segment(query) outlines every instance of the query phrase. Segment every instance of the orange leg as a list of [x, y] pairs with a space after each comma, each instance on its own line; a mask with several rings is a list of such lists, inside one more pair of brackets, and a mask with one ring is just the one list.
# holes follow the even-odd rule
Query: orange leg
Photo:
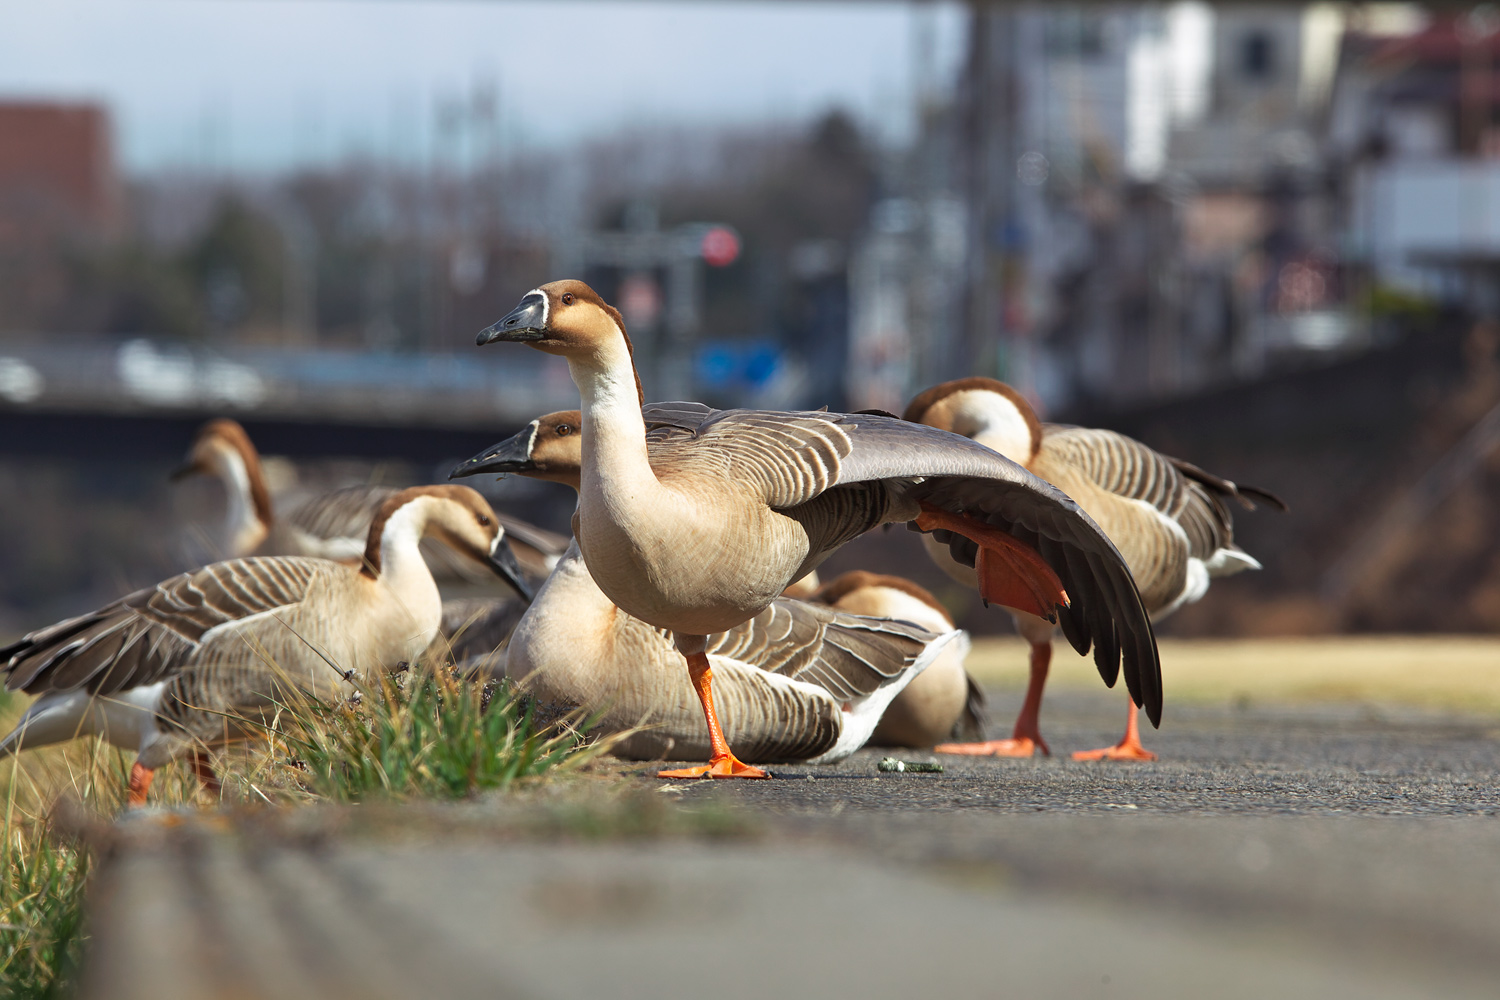
[[128, 783], [127, 807], [132, 808], [138, 808], [145, 804], [150, 786], [154, 777], [154, 770], [145, 767], [138, 761], [132, 765]]
[[1034, 549], [1003, 531], [968, 515], [953, 513], [923, 502], [915, 524], [922, 531], [945, 529], [969, 538], [979, 546], [975, 567], [979, 581], [981, 597], [987, 602], [1017, 609], [1050, 621], [1056, 621], [1056, 606], [1068, 607], [1069, 599], [1056, 573]]
[[212, 767], [208, 753], [200, 748], [194, 748], [190, 753], [189, 760], [190, 766], [204, 790], [212, 797], [216, 799], [220, 798], [222, 794], [222, 785]]
[[685, 769], [659, 771], [657, 776], [663, 778], [769, 778], [770, 774], [763, 770], [743, 763], [734, 756], [725, 739], [714, 707], [711, 688], [712, 672], [706, 653], [699, 652], [686, 655], [690, 677], [704, 710], [711, 742], [711, 755], [709, 764]]
[[1076, 760], [1150, 761], [1157, 760], [1157, 755], [1143, 747], [1140, 741], [1138, 729], [1138, 710], [1135, 704], [1127, 698], [1129, 711], [1126, 732], [1121, 741], [1112, 747], [1095, 750], [1073, 752], [1072, 757]]
[[933, 749], [938, 753], [982, 756], [1031, 757], [1038, 747], [1044, 755], [1050, 755], [1050, 750], [1039, 731], [1039, 712], [1043, 690], [1049, 671], [1052, 648], [1050, 640], [1045, 643], [1032, 643], [1030, 659], [1030, 678], [1023, 706], [1015, 724], [1012, 738], [978, 743], [965, 743], [940, 744]]

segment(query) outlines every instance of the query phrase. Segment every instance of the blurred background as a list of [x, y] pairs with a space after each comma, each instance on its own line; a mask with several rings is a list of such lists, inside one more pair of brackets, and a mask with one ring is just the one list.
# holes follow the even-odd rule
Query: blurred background
[[[451, 465], [544, 411], [577, 405], [565, 366], [532, 350], [473, 347], [473, 336], [543, 280], [581, 276], [624, 311], [650, 399], [695, 398], [719, 405], [901, 409], [914, 393], [945, 378], [991, 374], [1028, 393], [1046, 419], [1113, 427], [1222, 475], [1280, 493], [1293, 510], [1239, 515], [1239, 539], [1267, 568], [1224, 581], [1163, 628], [1184, 635], [1500, 630], [1500, 8], [1371, 4], [545, 3], [0, 0], [0, 635], [38, 626], [184, 568], [209, 549], [225, 503], [216, 483], [167, 484], [201, 420], [238, 418], [265, 452], [272, 493], [443, 478]], [[908, 532], [892, 531], [850, 546], [831, 567], [904, 572], [935, 588], [979, 632], [1009, 627], [935, 572]], [[565, 531], [572, 500], [564, 489], [512, 479], [484, 486], [510, 512]]]

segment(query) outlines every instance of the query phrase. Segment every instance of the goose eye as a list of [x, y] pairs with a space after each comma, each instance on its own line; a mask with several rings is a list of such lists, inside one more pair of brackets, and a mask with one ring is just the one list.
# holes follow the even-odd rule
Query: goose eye
[[478, 521], [481, 526], [490, 526], [491, 520], [488, 516], [481, 513], [477, 515]]
[[557, 436], [567, 436], [573, 432], [573, 428], [571, 425], [561, 424], [556, 429]]
[[571, 305], [574, 301], [574, 297], [573, 293], [564, 293], [561, 297], [561, 303], [564, 305]]

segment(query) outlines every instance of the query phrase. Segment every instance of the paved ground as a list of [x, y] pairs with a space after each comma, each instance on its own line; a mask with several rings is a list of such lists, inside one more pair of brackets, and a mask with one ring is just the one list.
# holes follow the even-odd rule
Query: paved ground
[[[1127, 809], [1176, 814], [1459, 815], [1495, 816], [1500, 810], [1500, 718], [1413, 710], [1336, 706], [1212, 708], [1174, 705], [1161, 732], [1144, 731], [1142, 740], [1162, 758], [1146, 765], [1071, 761], [1069, 752], [1112, 744], [1124, 726], [1123, 702], [1102, 689], [1098, 694], [1065, 693], [1047, 698], [1042, 728], [1056, 756], [1024, 760], [948, 757], [912, 752], [897, 755], [909, 760], [942, 761], [943, 775], [881, 774], [875, 764], [892, 751], [865, 750], [835, 767], [771, 767], [774, 774], [793, 781], [721, 783], [682, 794], [712, 796], [786, 814], [824, 813], [831, 805], [888, 812], [978, 809], [1011, 813], [1064, 810], [1072, 813]], [[1002, 734], [1010, 721], [1014, 696], [998, 691], [991, 695], [991, 731]]]
[[[1146, 736], [1164, 761], [1146, 766], [1072, 763], [1065, 751], [1110, 742], [1123, 713], [1111, 693], [1051, 697], [1043, 721], [1058, 758], [1017, 761], [947, 759], [943, 775], [879, 774], [873, 751], [833, 768], [785, 767], [771, 783], [635, 783], [634, 800], [695, 822], [589, 821], [517, 826], [517, 813], [545, 813], [546, 800], [484, 802], [421, 816], [420, 810], [338, 813], [128, 823], [95, 894], [95, 935], [87, 995], [112, 997], [578, 997], [1107, 997], [1495, 997], [1500, 981], [1500, 719], [1334, 707], [1174, 708], [1167, 731]], [[1010, 695], [997, 695], [996, 717], [1008, 714]]]

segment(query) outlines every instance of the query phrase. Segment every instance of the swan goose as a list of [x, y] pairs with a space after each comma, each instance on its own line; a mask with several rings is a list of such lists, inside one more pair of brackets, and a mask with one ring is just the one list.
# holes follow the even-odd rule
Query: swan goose
[[[967, 649], [967, 636], [923, 606], [917, 617], [899, 621], [846, 614], [828, 606], [782, 597], [748, 621], [708, 638], [706, 651], [715, 679], [714, 692], [725, 738], [746, 761], [830, 763], [842, 759], [867, 742], [891, 704], [953, 650]], [[632, 759], [708, 760], [713, 750], [706, 721], [670, 635], [620, 610], [598, 587], [575, 543], [560, 561], [517, 626], [507, 647], [506, 676], [546, 703], [582, 707], [597, 715], [599, 732], [629, 732], [611, 752]], [[519, 433], [456, 467], [453, 477], [490, 473], [516, 473], [565, 483], [579, 490], [582, 459], [578, 410], [540, 416]]]
[[[225, 489], [226, 503], [223, 556], [229, 558], [253, 555], [303, 555], [334, 559], [358, 558], [364, 547], [370, 521], [396, 488], [368, 485], [346, 487], [307, 498], [278, 517], [259, 453], [248, 434], [238, 422], [224, 418], [207, 421], [198, 430], [182, 464], [172, 474], [173, 482], [198, 474], [218, 479]], [[494, 513], [521, 565], [537, 579], [545, 577], [567, 546], [567, 539], [500, 512]], [[422, 549], [439, 580], [483, 581], [485, 574], [475, 574], [469, 561], [452, 558], [450, 549], [426, 543]]]
[[[964, 662], [970, 643], [952, 643], [892, 701], [869, 741], [878, 746], [927, 748], [944, 740], [981, 738], [984, 720], [984, 695], [965, 669]], [[904, 578], [858, 570], [844, 573], [818, 589], [811, 599], [856, 615], [892, 618], [913, 622], [935, 632], [955, 628], [952, 617], [929, 591]]]
[[[943, 383], [921, 393], [908, 405], [904, 419], [964, 435], [1018, 462], [1075, 499], [1114, 542], [1130, 569], [1153, 622], [1204, 596], [1212, 579], [1261, 566], [1233, 542], [1233, 523], [1226, 499], [1253, 510], [1257, 500], [1285, 510], [1285, 505], [1271, 493], [1218, 478], [1186, 462], [1166, 456], [1129, 437], [1107, 430], [1041, 423], [1029, 402], [1013, 388], [991, 378], [973, 377]], [[1030, 680], [1011, 739], [940, 746], [942, 752], [1020, 756], [1051, 752], [1039, 731], [1039, 708], [1051, 660], [1053, 625], [1038, 616], [1013, 611], [1018, 630], [1030, 645]], [[1130, 704], [1125, 736], [1114, 747], [1073, 753], [1075, 759], [1153, 760], [1157, 756], [1140, 745], [1135, 703]], [[934, 561], [960, 583], [977, 588], [974, 571], [928, 535], [924, 540]]]
[[11, 733], [0, 740], [0, 755], [93, 734], [139, 754], [130, 772], [128, 802], [143, 804], [155, 770], [186, 753], [206, 786], [217, 787], [203, 749], [246, 734], [254, 725], [226, 721], [234, 718], [257, 719], [273, 712], [284, 683], [320, 699], [338, 692], [349, 681], [414, 661], [435, 638], [442, 610], [437, 587], [418, 547], [422, 537], [434, 537], [518, 586], [519, 569], [491, 508], [479, 493], [465, 486], [437, 485], [400, 490], [385, 501], [371, 524], [362, 561], [341, 562], [311, 557], [251, 557], [219, 562], [142, 589], [96, 611], [34, 631], [0, 650], [6, 688], [38, 696]]
[[479, 345], [508, 340], [564, 357], [582, 398], [580, 431], [583, 461], [575, 535], [591, 575], [614, 604], [651, 624], [672, 631], [702, 705], [713, 749], [708, 766], [660, 773], [664, 777], [767, 777], [766, 772], [737, 761], [724, 738], [714, 706], [707, 637], [747, 622], [843, 543], [882, 523], [907, 522], [979, 542], [979, 573], [985, 598], [1058, 620], [1079, 650], [1094, 646], [1097, 665], [1108, 685], [1123, 671], [1129, 691], [1157, 722], [1161, 706], [1159, 666], [1152, 629], [1128, 571], [1111, 542], [1069, 498], [1007, 459], [962, 437], [885, 416], [744, 410], [717, 411], [693, 402], [646, 406], [622, 317], [582, 281], [555, 281], [528, 292], [511, 313], [476, 337]]

